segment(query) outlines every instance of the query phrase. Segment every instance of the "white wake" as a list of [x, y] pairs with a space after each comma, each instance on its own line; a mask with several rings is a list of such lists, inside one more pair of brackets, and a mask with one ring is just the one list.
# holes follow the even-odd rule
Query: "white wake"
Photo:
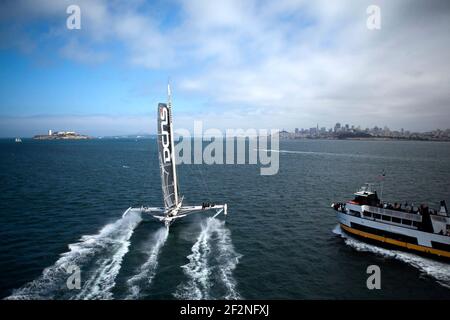
[[[128, 251], [131, 236], [141, 221], [140, 215], [130, 211], [128, 215], [102, 228], [98, 234], [83, 236], [78, 243], [68, 245], [70, 250], [62, 254], [55, 264], [45, 269], [40, 277], [13, 291], [12, 295], [5, 299], [112, 299], [111, 289], [115, 286], [115, 279], [120, 270], [122, 259]], [[69, 289], [67, 282], [71, 275], [67, 271], [70, 266], [76, 266], [80, 268], [81, 282], [81, 289]]]
[[[202, 224], [202, 229], [196, 241], [191, 249], [192, 253], [187, 256], [189, 263], [181, 267], [188, 279], [186, 283], [180, 285], [174, 295], [177, 299], [190, 299], [194, 300], [207, 299], [242, 299], [236, 288], [236, 281], [233, 276], [233, 272], [242, 256], [235, 252], [231, 239], [231, 232], [225, 226], [225, 222], [214, 218], [208, 218], [204, 224]], [[211, 290], [212, 284], [218, 281], [224, 286], [225, 290], [223, 296], [212, 296]]]
[[[254, 151], [271, 152], [283, 154], [292, 154], [313, 155], [339, 157], [345, 157], [371, 159], [381, 159], [400, 160], [404, 160], [404, 157], [387, 156], [375, 155], [364, 154], [348, 153], [342, 153], [311, 151], [287, 150], [265, 149], [254, 149]], [[436, 161], [435, 159], [427, 158], [418, 158], [415, 160], [426, 161]], [[408, 158], [411, 159], [413, 158]]]
[[151, 249], [149, 253], [147, 261], [143, 264], [141, 266], [138, 273], [129, 279], [127, 280], [127, 284], [129, 293], [125, 299], [135, 299], [139, 298], [142, 286], [149, 286], [152, 282], [153, 278], [155, 277], [158, 264], [158, 260], [160, 252], [166, 241], [169, 233], [166, 227], [161, 228], [155, 233]]
[[439, 284], [450, 289], [450, 266], [446, 263], [426, 258], [407, 252], [395, 250], [390, 250], [386, 249], [360, 241], [343, 232], [339, 225], [334, 228], [333, 233], [341, 236], [344, 240], [346, 244], [358, 251], [365, 252], [371, 252], [384, 257], [398, 260], [406, 263], [416, 268], [422, 273], [434, 278]]

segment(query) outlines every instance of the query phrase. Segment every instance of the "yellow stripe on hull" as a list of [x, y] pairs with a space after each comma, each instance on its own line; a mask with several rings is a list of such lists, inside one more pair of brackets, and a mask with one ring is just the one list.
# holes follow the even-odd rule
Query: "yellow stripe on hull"
[[369, 233], [352, 228], [347, 226], [343, 224], [340, 224], [342, 229], [347, 232], [353, 234], [366, 238], [379, 241], [385, 243], [391, 244], [397, 246], [425, 253], [437, 255], [438, 256], [450, 258], [450, 252], [445, 251], [420, 245], [413, 244], [393, 239]]

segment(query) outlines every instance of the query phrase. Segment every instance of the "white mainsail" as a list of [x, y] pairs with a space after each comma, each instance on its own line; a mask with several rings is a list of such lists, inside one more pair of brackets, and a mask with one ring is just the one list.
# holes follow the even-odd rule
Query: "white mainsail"
[[124, 216], [132, 212], [147, 213], [151, 216], [163, 222], [168, 228], [173, 221], [191, 214], [192, 213], [213, 210], [217, 211], [214, 217], [223, 212], [227, 216], [227, 204], [219, 205], [218, 204], [204, 203], [200, 206], [182, 206], [183, 198], [179, 196], [176, 167], [172, 117], [172, 106], [170, 85], [168, 85], [168, 103], [159, 103], [158, 106], [157, 124], [159, 157], [164, 205], [164, 207], [152, 207], [128, 208], [123, 215]]
[[158, 137], [159, 157], [164, 203], [166, 209], [174, 208], [179, 204], [178, 185], [177, 180], [174, 150], [172, 118], [171, 99], [170, 86], [168, 86], [168, 104], [162, 103], [158, 103]]

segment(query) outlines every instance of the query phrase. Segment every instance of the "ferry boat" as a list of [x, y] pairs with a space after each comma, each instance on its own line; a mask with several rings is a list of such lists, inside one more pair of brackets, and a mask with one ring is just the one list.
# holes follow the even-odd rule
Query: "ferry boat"
[[430, 209], [425, 205], [416, 207], [406, 204], [392, 204], [380, 201], [373, 184], [366, 183], [361, 189], [354, 194], [355, 198], [344, 203], [333, 203], [331, 207], [337, 211], [337, 216], [341, 229], [345, 232], [358, 238], [386, 246], [441, 258], [450, 261], [450, 218], [445, 201], [441, 201], [439, 210]]

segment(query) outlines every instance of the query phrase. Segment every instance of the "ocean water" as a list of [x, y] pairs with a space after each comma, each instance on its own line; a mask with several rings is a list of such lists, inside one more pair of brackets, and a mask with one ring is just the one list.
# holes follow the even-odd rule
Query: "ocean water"
[[[132, 215], [120, 218], [128, 206], [162, 205], [156, 141], [151, 139], [133, 139], [74, 141], [36, 141], [25, 139], [21, 145], [5, 139], [0, 141], [0, 298], [95, 299], [450, 299], [450, 265], [399, 251], [391, 251], [361, 242], [345, 235], [339, 230], [331, 203], [348, 199], [361, 184], [375, 179], [382, 170], [386, 171], [383, 195], [384, 200], [420, 203], [425, 202], [436, 208], [442, 198], [450, 202], [450, 144], [433, 142], [373, 141], [325, 141], [305, 140], [280, 142], [280, 170], [276, 176], [261, 176], [258, 165], [179, 165], [179, 182], [186, 204], [199, 204], [204, 201], [228, 202], [229, 216], [193, 215], [172, 225], [169, 234], [160, 223]], [[381, 290], [368, 290], [366, 269], [370, 264], [381, 267]], [[70, 265], [80, 269], [81, 289], [68, 289], [66, 284]]]

